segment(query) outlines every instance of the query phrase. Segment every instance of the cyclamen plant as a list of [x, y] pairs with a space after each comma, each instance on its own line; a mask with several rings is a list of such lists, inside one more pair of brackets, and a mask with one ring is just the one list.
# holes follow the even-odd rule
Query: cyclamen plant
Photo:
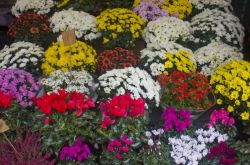
[[164, 121], [164, 130], [167, 131], [171, 131], [173, 129], [179, 132], [183, 132], [184, 131], [189, 127], [191, 126], [191, 118], [190, 116], [191, 114], [189, 110], [180, 109], [177, 113], [176, 110], [174, 107], [167, 107], [163, 114], [162, 113], [162, 117]]
[[59, 157], [60, 157], [60, 160], [62, 160], [66, 159], [70, 161], [74, 161], [81, 162], [88, 159], [90, 157], [91, 153], [90, 149], [87, 144], [84, 143], [82, 139], [78, 138], [76, 141], [73, 145], [69, 146], [65, 146], [61, 149]]
[[3, 109], [4, 110], [9, 108], [11, 103], [13, 99], [13, 95], [10, 93], [6, 93], [1, 90], [0, 91], [0, 109]]
[[220, 110], [214, 110], [210, 116], [210, 121], [208, 125], [208, 127], [212, 127], [218, 124], [219, 123], [226, 127], [228, 126], [232, 127], [233, 126], [235, 122], [234, 118], [233, 118], [229, 116], [229, 112], [226, 110], [222, 109]]
[[2, 92], [10, 93], [13, 95], [14, 99], [17, 103], [23, 107], [28, 107], [32, 105], [33, 105], [32, 100], [33, 97], [35, 97], [37, 92], [38, 92], [39, 88], [36, 82], [31, 74], [23, 70], [17, 69], [0, 69], [0, 90], [4, 91]]
[[64, 10], [57, 12], [56, 11], [50, 19], [50, 28], [51, 26], [53, 32], [57, 34], [59, 36], [57, 40], [62, 41], [62, 36], [59, 34], [67, 30], [74, 29], [75, 31], [76, 37], [79, 39], [86, 40], [84, 41], [90, 40], [90, 41], [98, 38], [102, 35], [98, 32], [96, 18], [93, 16], [85, 12], [81, 11], [75, 11], [71, 9], [67, 10]]
[[25, 70], [37, 76], [41, 74], [41, 63], [42, 65], [44, 51], [43, 48], [33, 43], [20, 41], [21, 42], [16, 42], [12, 44], [9, 46], [5, 46], [0, 52], [0, 68], [17, 68]]
[[45, 93], [42, 97], [38, 98], [33, 98], [34, 103], [38, 106], [41, 112], [47, 115], [50, 115], [55, 111], [59, 113], [66, 113], [76, 109], [76, 116], [81, 116], [83, 112], [89, 108], [93, 107], [95, 106], [93, 101], [92, 98], [88, 97], [86, 98], [84, 94], [75, 91], [71, 92], [67, 92], [64, 90], [60, 89], [56, 92], [58, 93], [53, 92], [49, 94]]
[[12, 8], [11, 10], [13, 15], [15, 15], [17, 17], [21, 14], [30, 11], [37, 12], [39, 14], [46, 14], [50, 12], [52, 7], [54, 7], [55, 4], [53, 0], [17, 0], [15, 4]]

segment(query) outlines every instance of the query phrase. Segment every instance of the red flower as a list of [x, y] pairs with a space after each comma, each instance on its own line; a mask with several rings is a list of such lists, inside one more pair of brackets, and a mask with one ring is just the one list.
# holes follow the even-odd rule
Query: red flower
[[132, 117], [137, 117], [144, 114], [145, 112], [145, 101], [142, 99], [140, 98], [136, 100], [132, 100], [132, 107], [130, 111], [129, 110], [129, 115]]
[[57, 112], [62, 113], [66, 112], [67, 108], [67, 105], [65, 101], [56, 101], [58, 100], [54, 101], [54, 104], [53, 102], [52, 106]]
[[31, 29], [30, 27], [30, 32], [33, 33], [39, 33], [39, 29], [36, 27], [32, 27]]
[[46, 125], [47, 124], [50, 124], [50, 118], [48, 117], [46, 117], [44, 121]]
[[107, 127], [114, 124], [115, 122], [115, 120], [111, 120], [110, 117], [111, 116], [104, 116], [104, 119], [102, 121], [101, 128], [107, 129]]
[[9, 93], [7, 93], [7, 94], [0, 90], [0, 109], [5, 109], [9, 108], [10, 105], [12, 101], [13, 97], [13, 95]]

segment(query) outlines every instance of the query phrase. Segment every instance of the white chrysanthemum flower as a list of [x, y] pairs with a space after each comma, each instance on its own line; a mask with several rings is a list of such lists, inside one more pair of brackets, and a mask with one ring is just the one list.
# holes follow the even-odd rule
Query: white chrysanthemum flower
[[116, 69], [109, 71], [102, 75], [98, 78], [99, 84], [99, 91], [103, 92], [107, 95], [111, 95], [110, 96], [109, 98], [113, 97], [110, 93], [117, 95], [120, 95], [126, 93], [131, 93], [132, 97], [136, 99], [141, 98], [145, 99], [146, 103], [149, 104], [149, 103], [154, 104], [159, 107], [160, 98], [159, 94], [160, 90], [160, 86], [158, 82], [154, 81], [150, 75], [145, 71], [138, 68], [128, 67], [129, 68], [120, 69]]
[[44, 14], [49, 13], [52, 7], [54, 7], [55, 4], [53, 0], [17, 0], [15, 4], [12, 8], [12, 14], [18, 17], [21, 14], [28, 11], [33, 11], [38, 13], [39, 14]]
[[204, 45], [211, 43], [209, 42], [217, 41], [221, 41], [229, 45], [234, 46], [235, 46], [241, 49], [243, 48], [244, 34], [244, 28], [241, 24], [239, 18], [238, 18], [231, 13], [227, 13], [216, 9], [210, 10], [205, 9], [202, 13], [201, 13], [197, 15], [192, 18], [191, 23], [192, 32], [193, 36], [189, 39], [195, 41], [197, 37], [198, 38], [200, 43]]
[[[96, 18], [93, 16], [85, 12], [81, 11], [75, 11], [70, 9], [68, 10], [63, 10], [59, 12], [55, 12], [51, 18], [50, 19], [50, 26], [52, 29], [54, 33], [60, 33], [67, 30], [75, 29], [75, 33], [77, 38], [82, 38], [85, 40], [92, 40], [97, 38], [101, 36], [101, 32], [100, 34], [97, 29], [97, 25]], [[59, 41], [62, 40], [62, 36], [60, 35], [58, 38]]]
[[11, 46], [6, 46], [1, 50], [0, 51], [0, 68], [17, 68], [22, 69], [34, 74], [41, 72], [41, 64], [43, 60], [44, 51], [43, 48], [35, 44], [29, 42], [25, 42], [21, 41], [22, 42], [16, 42], [10, 45]]
[[190, 33], [190, 26], [189, 22], [184, 21], [180, 19], [173, 17], [162, 17], [154, 21], [149, 22], [144, 30], [143, 37], [147, 44], [159, 44], [163, 42], [171, 41], [175, 41], [180, 38], [186, 38]]
[[64, 89], [68, 92], [76, 91], [79, 92], [83, 93], [87, 95], [90, 95], [92, 91], [96, 90], [94, 88], [93, 90], [94, 84], [93, 79], [91, 75], [88, 72], [84, 71], [73, 71], [63, 72], [59, 70], [53, 72], [51, 76], [47, 78], [42, 79], [41, 84], [45, 86], [49, 93], [50, 92], [55, 92], [59, 89]]
[[201, 48], [194, 52], [194, 56], [195, 60], [197, 63], [197, 70], [206, 76], [209, 76], [214, 74], [217, 68], [233, 60], [242, 60], [243, 58], [243, 54], [235, 47], [230, 46], [221, 42], [213, 42], [208, 45]]

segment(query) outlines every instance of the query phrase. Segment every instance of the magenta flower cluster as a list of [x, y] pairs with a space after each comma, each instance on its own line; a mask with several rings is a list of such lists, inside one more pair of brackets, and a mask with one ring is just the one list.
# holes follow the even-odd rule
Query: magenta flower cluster
[[17, 69], [0, 69], [0, 90], [4, 91], [6, 93], [11, 93], [14, 97], [17, 103], [23, 107], [27, 107], [32, 105], [32, 98], [36, 96], [36, 94], [39, 89], [39, 88], [34, 79], [32, 75], [32, 74], [29, 73], [23, 70]]
[[189, 110], [180, 109], [179, 112], [176, 112], [176, 109], [173, 107], [167, 107], [165, 111], [162, 115], [162, 117], [164, 121], [164, 130], [166, 131], [170, 131], [168, 130], [174, 129], [179, 132], [181, 132], [185, 130], [186, 129], [191, 126], [191, 118], [190, 116], [191, 114]]
[[226, 110], [222, 109], [220, 110], [214, 110], [210, 116], [210, 121], [208, 125], [208, 127], [211, 127], [217, 124], [218, 124], [219, 121], [222, 125], [227, 126], [233, 126], [233, 125], [235, 122], [234, 118], [232, 118], [229, 116], [229, 112]]
[[121, 160], [122, 158], [122, 154], [127, 152], [129, 151], [129, 147], [133, 144], [133, 141], [130, 139], [129, 139], [127, 135], [123, 135], [120, 140], [116, 139], [110, 140], [107, 148], [108, 152], [110, 152], [114, 153], [117, 159]]
[[211, 147], [209, 150], [208, 159], [210, 159], [210, 160], [218, 156], [219, 156], [219, 163], [225, 165], [232, 165], [236, 163], [235, 157], [236, 155], [235, 150], [233, 148], [229, 148], [229, 147], [225, 142], [221, 142], [215, 146]]
[[84, 143], [82, 139], [77, 139], [74, 145], [70, 146], [64, 146], [61, 150], [59, 156], [61, 161], [62, 160], [66, 159], [72, 161], [74, 160], [80, 162], [84, 160], [88, 159], [91, 153], [90, 149], [87, 144]]
[[169, 15], [167, 11], [160, 8], [163, 4], [165, 0], [160, 0], [162, 1], [158, 4], [155, 2], [159, 0], [154, 0], [150, 1], [146, 0], [143, 0], [142, 2], [133, 9], [133, 11], [147, 22], [148, 21], [153, 21], [159, 18], [160, 17], [164, 16], [168, 16]]

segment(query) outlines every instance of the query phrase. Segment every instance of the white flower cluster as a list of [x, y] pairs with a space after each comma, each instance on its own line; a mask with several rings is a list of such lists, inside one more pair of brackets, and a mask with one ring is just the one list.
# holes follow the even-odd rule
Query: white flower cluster
[[127, 68], [121, 69], [116, 69], [109, 71], [102, 75], [98, 78], [99, 82], [99, 90], [104, 92], [106, 95], [110, 95], [110, 99], [114, 95], [121, 95], [127, 93], [131, 93], [131, 94], [135, 99], [140, 98], [146, 99], [145, 100], [147, 104], [149, 103], [154, 104], [159, 107], [160, 98], [159, 94], [160, 90], [160, 86], [158, 82], [154, 81], [149, 74], [145, 71], [138, 68], [130, 67]]
[[[167, 59], [165, 55], [167, 52], [171, 54], [174, 54], [181, 50], [187, 52], [188, 52], [193, 55], [193, 52], [189, 49], [185, 48], [182, 46], [176, 43], [172, 42], [162, 42], [162, 43], [155, 45], [156, 44], [151, 44], [146, 48], [141, 51], [141, 55], [140, 57], [145, 63], [144, 62], [144, 67], [148, 68], [149, 72], [152, 76], [157, 76], [163, 73], [165, 69], [164, 63], [166, 60]], [[196, 63], [193, 57], [190, 57], [194, 64]]]
[[232, 14], [230, 13], [223, 12], [219, 10], [215, 9], [211, 10], [205, 10], [201, 13], [193, 17], [191, 22], [191, 26], [193, 35], [190, 39], [195, 41], [193, 42], [207, 44], [214, 41], [221, 41], [228, 44], [228, 45], [235, 46], [241, 49], [243, 48], [244, 34], [244, 27], [240, 24], [240, 20]]
[[17, 0], [15, 4], [12, 8], [12, 14], [18, 17], [21, 14], [28, 11], [33, 11], [38, 13], [39, 14], [44, 14], [49, 13], [51, 8], [54, 7], [55, 4], [53, 0]]
[[29, 72], [33, 72], [30, 70], [40, 71], [41, 69], [41, 65], [40, 67], [43, 58], [44, 52], [43, 48], [34, 44], [33, 43], [20, 41], [21, 42], [16, 42], [12, 44], [9, 46], [6, 45], [0, 52], [0, 68], [17, 68], [25, 70]]
[[174, 160], [176, 164], [194, 165], [198, 165], [199, 160], [200, 160], [208, 154], [208, 150], [205, 143], [201, 143], [187, 135], [181, 135], [181, 137], [179, 138], [169, 138], [169, 143], [172, 147], [172, 151], [170, 152], [171, 156]]
[[216, 131], [214, 127], [210, 127], [208, 130], [200, 129], [199, 129], [195, 131], [195, 135], [197, 136], [197, 141], [201, 143], [210, 144], [215, 143], [213, 142], [218, 142], [218, 143], [227, 141], [228, 139], [228, 138], [227, 134], [222, 134], [217, 131]]
[[231, 4], [231, 0], [189, 0], [190, 3], [192, 3], [192, 6], [197, 9], [200, 10], [205, 10], [203, 9], [211, 7], [214, 8], [218, 8], [225, 9], [227, 11], [232, 8]]
[[212, 42], [206, 46], [201, 48], [194, 52], [194, 57], [197, 63], [198, 67], [197, 67], [199, 72], [206, 76], [209, 76], [214, 74], [217, 68], [231, 61], [232, 60], [242, 60], [243, 58], [243, 54], [235, 47], [230, 46], [221, 42]]
[[53, 72], [51, 76], [47, 78], [42, 79], [41, 84], [44, 85], [49, 92], [55, 92], [59, 89], [64, 89], [68, 92], [76, 91], [79, 92], [83, 93], [87, 95], [91, 94], [91, 89], [94, 85], [93, 79], [91, 75], [88, 72], [84, 71], [75, 71], [63, 72], [60, 70], [56, 70], [58, 71]]
[[190, 23], [186, 21], [184, 21], [175, 17], [162, 17], [154, 21], [149, 22], [144, 30], [143, 37], [147, 44], [152, 44], [150, 43], [158, 44], [168, 41], [175, 41], [178, 39], [182, 38], [184, 39], [188, 37], [190, 33]]
[[198, 165], [199, 161], [200, 160], [208, 154], [208, 146], [206, 145], [216, 142], [226, 141], [229, 137], [225, 134], [221, 134], [214, 129], [216, 128], [210, 127], [209, 130], [199, 129], [195, 131], [195, 138], [193, 138], [187, 135], [183, 135], [182, 134], [180, 138], [173, 137], [175, 138], [169, 138], [169, 143], [172, 147], [171, 156], [174, 160], [176, 164], [197, 165]]
[[[101, 36], [97, 29], [97, 25], [96, 18], [93, 16], [85, 12], [81, 11], [74, 11], [70, 9], [68, 10], [63, 10], [59, 12], [54, 13], [54, 14], [50, 19], [50, 26], [52, 29], [54, 33], [60, 33], [67, 30], [74, 29], [75, 29], [76, 37], [79, 38], [84, 38], [84, 40], [92, 40], [97, 38]], [[61, 34], [58, 40], [62, 40]]]
[[159, 155], [161, 155], [160, 149], [161, 145], [160, 137], [164, 132], [165, 131], [161, 128], [158, 128], [160, 129], [150, 131], [146, 131], [145, 135], [146, 135], [148, 142], [148, 147], [149, 145], [150, 152], [158, 152]]

